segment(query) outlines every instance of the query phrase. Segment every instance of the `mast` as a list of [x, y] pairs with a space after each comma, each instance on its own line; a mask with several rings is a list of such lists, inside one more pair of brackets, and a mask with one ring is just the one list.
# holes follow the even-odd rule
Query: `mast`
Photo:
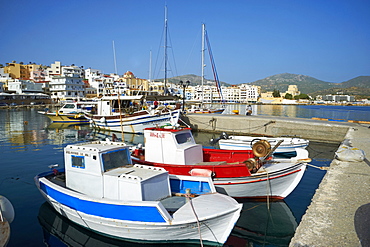
[[204, 58], [205, 48], [205, 25], [203, 22], [202, 27], [202, 54], [201, 59], [202, 69], [201, 84], [202, 88], [201, 86], [202, 94], [202, 103], [203, 105], [204, 97], [204, 87], [203, 89], [204, 81], [204, 69], [206, 65], [205, 64]]
[[149, 77], [149, 82], [151, 82], [151, 77], [152, 73], [151, 69], [152, 71], [152, 52], [150, 49], [150, 56], [149, 71], [149, 75], [148, 79]]
[[112, 41], [113, 45], [113, 50], [114, 62], [115, 70], [115, 74], [117, 74], [117, 69], [116, 60], [116, 56], [115, 47], [114, 40]]
[[164, 76], [164, 95], [167, 95], [167, 62], [167, 29], [167, 6], [165, 6], [165, 22], [164, 43]]

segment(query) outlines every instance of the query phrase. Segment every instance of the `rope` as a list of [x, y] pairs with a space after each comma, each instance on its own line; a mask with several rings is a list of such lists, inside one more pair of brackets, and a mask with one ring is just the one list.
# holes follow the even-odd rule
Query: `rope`
[[329, 170], [329, 167], [320, 167], [313, 165], [307, 163], [308, 166], [318, 169], [323, 170]]
[[200, 243], [202, 247], [203, 247], [203, 244], [201, 232], [199, 219], [195, 211], [194, 207], [192, 203], [192, 200], [190, 196], [190, 193], [187, 192], [185, 195], [187, 199], [188, 199], [191, 206], [191, 207], [196, 219], [198, 228], [198, 232], [200, 240]]

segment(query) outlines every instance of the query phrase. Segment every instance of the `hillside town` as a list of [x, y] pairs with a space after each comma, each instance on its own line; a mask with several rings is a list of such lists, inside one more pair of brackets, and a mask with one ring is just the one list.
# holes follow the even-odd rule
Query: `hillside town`
[[[0, 65], [0, 103], [4, 105], [9, 104], [25, 104], [56, 103], [71, 100], [89, 99], [106, 95], [143, 95], [150, 96], [171, 95], [178, 99], [183, 98], [187, 101], [191, 101], [207, 103], [258, 103], [281, 104], [294, 104], [298, 101], [294, 98], [301, 94], [296, 85], [289, 85], [286, 92], [279, 92], [278, 96], [271, 92], [261, 92], [261, 87], [247, 84], [242, 84], [230, 86], [222, 86], [219, 88], [208, 81], [203, 85], [190, 85], [190, 83], [172, 83], [156, 80], [149, 80], [136, 77], [133, 72], [129, 71], [122, 75], [114, 74], [104, 74], [98, 69], [86, 68], [72, 64], [68, 66], [64, 65], [59, 61], [56, 61], [49, 66], [32, 63], [26, 64], [14, 61], [5, 65]], [[321, 100], [350, 102], [355, 100], [352, 96], [340, 95], [329, 96], [320, 97]], [[308, 102], [308, 99], [300, 99], [300, 103]]]

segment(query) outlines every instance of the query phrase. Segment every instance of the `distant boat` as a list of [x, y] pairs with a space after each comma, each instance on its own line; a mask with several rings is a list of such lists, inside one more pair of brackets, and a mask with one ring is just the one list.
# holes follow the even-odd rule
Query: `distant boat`
[[172, 110], [163, 105], [155, 109], [140, 109], [143, 97], [142, 95], [134, 96], [120, 96], [116, 95], [114, 96], [104, 96], [98, 100], [96, 114], [85, 114], [86, 117], [94, 128], [111, 131], [131, 133], [143, 133], [143, 129], [149, 127], [154, 127], [160, 125], [164, 125], [168, 123], [177, 123], [180, 115], [180, 109]]
[[175, 128], [170, 126], [155, 128], [148, 128], [144, 130], [144, 148], [138, 147], [133, 151], [134, 162], [145, 165], [149, 165], [166, 169], [170, 174], [181, 175], [207, 176], [212, 178], [218, 192], [223, 193], [236, 198], [259, 198], [264, 199], [271, 198], [282, 199], [288, 196], [295, 188], [299, 183], [304, 174], [307, 162], [311, 160], [305, 156], [302, 160], [297, 157], [293, 159], [274, 159], [267, 158], [270, 151], [264, 143], [260, 142], [255, 144], [255, 150], [227, 150], [203, 148], [201, 144], [196, 144], [192, 135], [190, 128]]
[[234, 135], [228, 136], [225, 132], [218, 141], [219, 143], [220, 149], [237, 150], [247, 150], [252, 149], [253, 144], [261, 140], [267, 141], [271, 146], [275, 146], [278, 142], [282, 140], [282, 142], [277, 148], [274, 152], [275, 155], [283, 155], [296, 156], [297, 148], [304, 149], [309, 145], [309, 140], [300, 138], [292, 137], [264, 137], [242, 136], [236, 136]]
[[180, 176], [170, 175], [165, 169], [140, 165], [133, 165], [130, 155], [130, 147], [121, 142], [99, 141], [84, 143], [67, 146], [64, 151], [65, 162], [64, 169], [57, 169], [55, 165], [50, 166], [51, 171], [39, 174], [35, 178], [35, 182], [40, 192], [59, 214], [88, 229], [109, 237], [137, 242], [172, 243], [194, 243], [223, 244], [227, 239], [240, 215], [242, 205], [230, 197], [217, 193], [211, 179], [204, 177]]
[[89, 123], [89, 120], [86, 118], [84, 113], [90, 112], [94, 109], [96, 102], [86, 102], [83, 101], [79, 102], [68, 102], [64, 104], [61, 108], [56, 111], [52, 112], [47, 109], [44, 111], [38, 111], [38, 113], [42, 114], [48, 117], [52, 122], [57, 123]]

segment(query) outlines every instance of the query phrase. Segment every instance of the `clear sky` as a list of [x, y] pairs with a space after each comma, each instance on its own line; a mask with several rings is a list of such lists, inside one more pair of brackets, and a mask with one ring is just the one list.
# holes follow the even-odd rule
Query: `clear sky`
[[[163, 56], [164, 52], [164, 9], [166, 4], [168, 11], [168, 77], [189, 74], [201, 75], [201, 25], [205, 22], [220, 80], [232, 84], [251, 82], [280, 73], [290, 73], [307, 75], [327, 82], [342, 82], [363, 75], [370, 75], [370, 0], [166, 0], [65, 0], [61, 1], [49, 0], [16, 0], [12, 1], [0, 0], [0, 63], [4, 65], [11, 61], [49, 65], [55, 61], [60, 61], [64, 65], [74, 64], [86, 68], [99, 69], [104, 73], [115, 73], [113, 42], [115, 47], [117, 71], [120, 75], [131, 70], [138, 78], [149, 78], [150, 67], [152, 72], [152, 78], [164, 78]], [[206, 59], [205, 78], [212, 78], [211, 63]]]

